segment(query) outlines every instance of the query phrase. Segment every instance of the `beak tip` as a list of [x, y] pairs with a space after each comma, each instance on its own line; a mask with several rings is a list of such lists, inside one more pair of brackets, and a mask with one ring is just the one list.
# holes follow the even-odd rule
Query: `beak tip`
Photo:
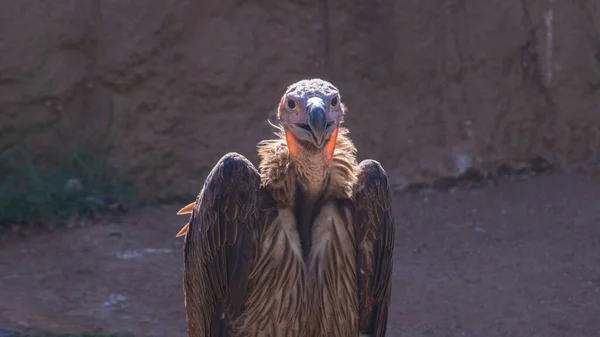
[[317, 143], [320, 148], [322, 148], [323, 147], [325, 142], [324, 136], [323, 134], [319, 134], [321, 135], [317, 136]]

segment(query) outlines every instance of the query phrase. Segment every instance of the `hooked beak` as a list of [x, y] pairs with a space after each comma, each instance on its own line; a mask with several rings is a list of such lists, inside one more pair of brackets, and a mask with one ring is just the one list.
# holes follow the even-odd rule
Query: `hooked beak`
[[313, 138], [313, 142], [317, 147], [322, 148], [324, 144], [326, 139], [325, 134], [327, 122], [325, 111], [325, 105], [322, 99], [315, 98], [317, 99], [308, 99], [307, 110], [308, 122]]

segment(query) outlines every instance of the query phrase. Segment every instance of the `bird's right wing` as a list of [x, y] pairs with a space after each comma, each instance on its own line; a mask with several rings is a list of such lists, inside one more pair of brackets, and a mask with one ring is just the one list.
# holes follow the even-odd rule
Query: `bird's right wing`
[[189, 337], [222, 336], [232, 336], [231, 323], [240, 314], [248, 289], [248, 277], [253, 264], [259, 232], [258, 228], [260, 176], [252, 164], [244, 157], [236, 153], [229, 153], [220, 159], [208, 176], [194, 205], [190, 204], [179, 213], [186, 213], [186, 208], [194, 208], [185, 234], [184, 259], [184, 290], [188, 324]]

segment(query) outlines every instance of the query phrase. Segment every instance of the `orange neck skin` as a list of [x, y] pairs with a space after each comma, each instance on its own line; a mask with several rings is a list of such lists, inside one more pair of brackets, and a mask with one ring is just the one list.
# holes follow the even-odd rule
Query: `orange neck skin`
[[327, 159], [330, 160], [332, 159], [334, 154], [338, 133], [338, 128], [335, 128], [333, 131], [331, 136], [324, 148]]
[[[324, 152], [327, 159], [330, 160], [332, 159], [335, 151], [335, 147], [337, 139], [338, 133], [339, 128], [335, 128], [330, 138], [327, 142], [324, 147]], [[286, 141], [288, 148], [289, 153], [293, 156], [298, 156], [298, 145], [295, 139], [292, 134], [288, 130], [284, 128], [285, 133]]]

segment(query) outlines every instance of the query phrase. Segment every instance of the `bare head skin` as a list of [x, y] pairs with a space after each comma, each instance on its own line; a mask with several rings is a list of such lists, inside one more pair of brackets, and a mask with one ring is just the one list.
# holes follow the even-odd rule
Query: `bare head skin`
[[288, 87], [280, 102], [278, 110], [278, 116], [283, 126], [289, 151], [293, 158], [303, 160], [313, 156], [313, 159], [324, 158], [324, 163], [332, 159], [339, 127], [343, 120], [345, 109], [341, 101], [338, 89], [329, 82], [319, 79], [306, 79], [295, 83]]

